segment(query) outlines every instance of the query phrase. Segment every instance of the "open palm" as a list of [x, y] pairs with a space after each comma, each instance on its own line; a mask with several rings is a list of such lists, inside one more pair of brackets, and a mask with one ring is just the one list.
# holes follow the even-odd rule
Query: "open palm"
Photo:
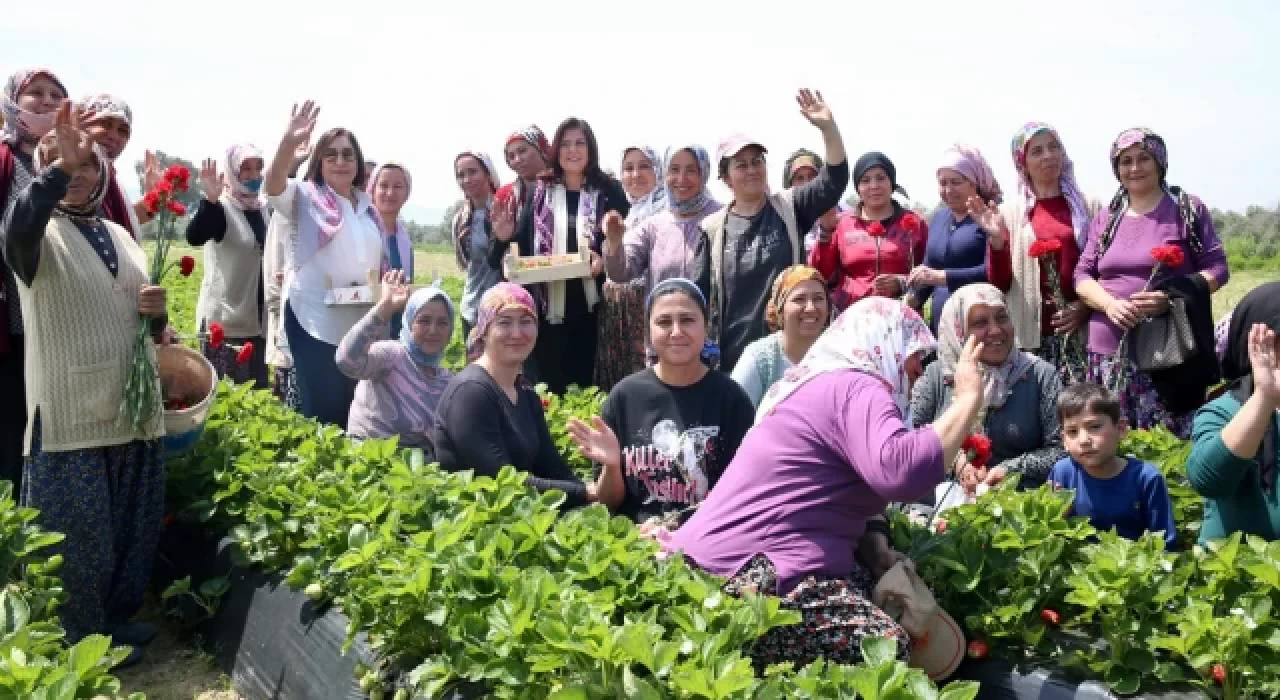
[[1249, 356], [1251, 364], [1254, 390], [1268, 400], [1273, 406], [1280, 407], [1280, 368], [1277, 364], [1276, 349], [1276, 333], [1264, 324], [1255, 324], [1249, 332]]
[[70, 170], [90, 161], [93, 150], [93, 141], [90, 135], [81, 130], [79, 118], [76, 110], [71, 109], [71, 101], [64, 101], [57, 111], [55, 118], [55, 137], [57, 142], [60, 158]]
[[570, 420], [567, 427], [571, 437], [577, 445], [585, 458], [595, 463], [607, 466], [615, 466], [620, 464], [620, 447], [618, 439], [610, 427], [598, 416], [594, 416], [590, 425], [576, 418]]
[[285, 139], [296, 153], [301, 147], [310, 142], [311, 135], [317, 121], [320, 110], [313, 101], [307, 100], [300, 107], [294, 104], [285, 134]]
[[812, 124], [820, 129], [830, 126], [833, 122], [833, 116], [830, 109], [823, 99], [821, 92], [811, 90], [806, 88], [799, 91], [796, 100], [803, 116]]
[[200, 179], [205, 198], [210, 201], [216, 201], [220, 195], [223, 188], [222, 181], [218, 173], [215, 159], [205, 159], [202, 164], [200, 171]]
[[966, 204], [969, 215], [985, 231], [990, 235], [998, 235], [1005, 230], [1005, 223], [1004, 218], [997, 205], [993, 202], [984, 202], [981, 197], [975, 195], [969, 197]]

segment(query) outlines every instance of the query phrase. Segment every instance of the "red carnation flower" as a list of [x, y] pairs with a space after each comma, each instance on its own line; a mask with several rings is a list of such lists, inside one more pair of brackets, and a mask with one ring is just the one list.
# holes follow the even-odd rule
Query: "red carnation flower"
[[147, 212], [153, 216], [158, 213], [160, 206], [160, 195], [154, 190], [145, 195], [143, 199]]
[[177, 216], [184, 216], [186, 213], [186, 208], [179, 200], [172, 199], [167, 202], [167, 208]]
[[191, 256], [183, 256], [179, 262], [179, 271], [182, 276], [189, 277], [195, 269], [195, 259]]
[[253, 342], [246, 342], [241, 348], [237, 354], [236, 361], [239, 364], [247, 364], [252, 358], [254, 350]]
[[210, 346], [216, 349], [222, 347], [225, 341], [225, 332], [223, 327], [218, 323], [214, 322], [209, 325], [208, 333]]
[[1029, 252], [1030, 256], [1037, 258], [1057, 254], [1062, 250], [1062, 243], [1058, 240], [1036, 240], [1030, 247]]
[[873, 221], [867, 228], [868, 235], [878, 238], [886, 235], [886, 231], [883, 225], [878, 221]]
[[189, 186], [190, 172], [186, 167], [179, 164], [173, 164], [166, 169], [163, 177], [163, 181], [170, 183], [172, 187], [185, 192]]
[[982, 659], [988, 656], [989, 650], [988, 645], [984, 642], [980, 640], [974, 640], [968, 644], [968, 657], [975, 659]]
[[154, 190], [156, 192], [162, 197], [167, 197], [173, 193], [174, 187], [173, 183], [168, 180], [163, 179], [156, 183]]
[[551, 403], [550, 399], [544, 398], [542, 399], [541, 400], [541, 404], [544, 410], [550, 407]]
[[1167, 268], [1175, 268], [1181, 266], [1185, 260], [1185, 254], [1181, 247], [1177, 245], [1165, 245], [1157, 246], [1151, 249], [1151, 256], [1157, 263]]
[[965, 438], [962, 444], [961, 449], [965, 451], [967, 459], [972, 466], [979, 468], [986, 466], [990, 459], [992, 454], [992, 447], [990, 437], [980, 434], [972, 434]]
[[902, 229], [909, 234], [913, 235], [919, 231], [919, 218], [912, 212], [907, 212], [902, 217], [899, 224]]
[[1061, 622], [1061, 615], [1056, 611], [1048, 608], [1041, 610], [1040, 617], [1045, 623], [1051, 626], [1057, 627]]

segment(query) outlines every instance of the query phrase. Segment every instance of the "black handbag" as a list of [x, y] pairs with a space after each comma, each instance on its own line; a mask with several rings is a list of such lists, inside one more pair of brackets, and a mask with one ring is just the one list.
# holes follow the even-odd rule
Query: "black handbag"
[[1133, 329], [1134, 341], [1133, 359], [1138, 369], [1143, 372], [1159, 371], [1184, 365], [1196, 352], [1197, 346], [1184, 298], [1172, 297], [1170, 301], [1170, 308], [1167, 313], [1144, 321]]

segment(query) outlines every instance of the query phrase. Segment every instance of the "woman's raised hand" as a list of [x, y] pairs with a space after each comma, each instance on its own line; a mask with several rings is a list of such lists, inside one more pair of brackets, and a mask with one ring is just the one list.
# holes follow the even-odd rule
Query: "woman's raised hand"
[[514, 234], [517, 203], [516, 198], [512, 196], [503, 200], [494, 201], [491, 217], [491, 225], [494, 237], [501, 241], [510, 241]]
[[823, 99], [820, 91], [813, 91], [807, 88], [801, 90], [797, 93], [796, 100], [802, 115], [812, 124], [820, 130], [824, 130], [834, 125], [833, 115], [830, 109]]
[[300, 107], [295, 103], [292, 109], [290, 120], [283, 139], [289, 144], [289, 148], [296, 153], [300, 146], [309, 144], [312, 132], [316, 124], [320, 110], [313, 101], [307, 100]]
[[59, 107], [55, 116], [54, 130], [62, 169], [70, 175], [81, 165], [89, 162], [92, 157], [94, 141], [90, 135], [81, 130], [79, 116], [69, 100], [65, 100]]
[[220, 196], [223, 189], [223, 182], [218, 173], [216, 161], [213, 159], [206, 158], [202, 163], [200, 171], [200, 178], [204, 196], [205, 199], [211, 202], [216, 202]]
[[577, 418], [570, 419], [567, 426], [570, 436], [577, 445], [585, 458], [608, 469], [616, 469], [621, 467], [621, 447], [615, 434], [600, 416], [594, 416], [590, 425]]
[[954, 393], [957, 397], [980, 398], [984, 393], [985, 380], [983, 367], [979, 359], [984, 345], [971, 335], [967, 338], [957, 363], [953, 377]]
[[1005, 219], [995, 202], [984, 202], [981, 197], [974, 195], [968, 198], [966, 205], [969, 215], [987, 234], [993, 246], [997, 249], [1003, 248], [1007, 240], [1007, 227]]
[[602, 222], [602, 228], [607, 241], [613, 246], [620, 245], [625, 232], [625, 227], [623, 219], [619, 213], [615, 211], [610, 211], [605, 216]]
[[1255, 393], [1262, 395], [1273, 407], [1280, 408], [1280, 369], [1277, 364], [1276, 349], [1276, 333], [1264, 324], [1254, 324], [1249, 333], [1248, 350]]
[[380, 314], [385, 319], [390, 320], [390, 314], [402, 313], [411, 295], [411, 291], [403, 271], [394, 269], [385, 273], [382, 278], [380, 298], [377, 306]]

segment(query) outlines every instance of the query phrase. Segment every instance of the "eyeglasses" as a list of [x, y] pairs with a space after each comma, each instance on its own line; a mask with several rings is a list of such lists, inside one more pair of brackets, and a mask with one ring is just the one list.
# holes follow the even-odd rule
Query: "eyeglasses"
[[323, 154], [323, 161], [330, 163], [334, 163], [340, 160], [345, 161], [356, 161], [356, 154], [353, 148], [348, 147], [340, 150], [334, 149], [328, 149]]

